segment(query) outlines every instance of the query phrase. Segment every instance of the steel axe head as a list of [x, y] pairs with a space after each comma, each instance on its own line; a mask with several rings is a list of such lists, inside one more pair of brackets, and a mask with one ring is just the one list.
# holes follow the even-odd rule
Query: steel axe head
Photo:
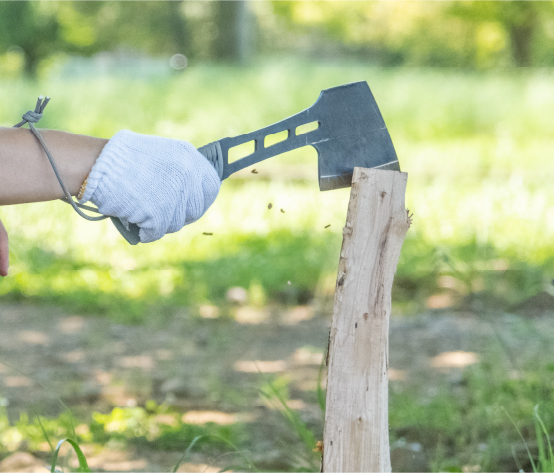
[[329, 190], [350, 186], [354, 167], [376, 168], [400, 171], [399, 162], [390, 136], [376, 102], [366, 82], [358, 82], [324, 90], [316, 102], [311, 108], [319, 123], [319, 127], [309, 138], [309, 143], [318, 151], [318, 170], [320, 191]]
[[[366, 82], [357, 82], [323, 90], [314, 105], [299, 113], [265, 128], [246, 134], [222, 139], [199, 148], [200, 152], [213, 164], [222, 180], [241, 169], [282, 153], [308, 145], [314, 146], [318, 153], [318, 170], [320, 191], [328, 190], [351, 186], [354, 167], [377, 168], [400, 171], [398, 160], [389, 134], [374, 98]], [[229, 149], [254, 140], [254, 152], [236, 161], [229, 163], [228, 156]], [[288, 131], [286, 139], [270, 146], [265, 147], [265, 136]], [[311, 131], [303, 133], [300, 127], [310, 123], [318, 125]]]

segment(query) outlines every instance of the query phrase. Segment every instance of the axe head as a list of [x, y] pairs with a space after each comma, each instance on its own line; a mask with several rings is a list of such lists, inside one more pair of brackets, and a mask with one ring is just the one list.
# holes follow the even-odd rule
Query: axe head
[[391, 139], [378, 107], [367, 83], [363, 81], [323, 90], [315, 104], [307, 110], [314, 120], [319, 121], [319, 127], [312, 132], [306, 134], [307, 142], [318, 151], [318, 164], [319, 186], [321, 191], [336, 189], [350, 186], [354, 167], [376, 168], [400, 171], [398, 159]]

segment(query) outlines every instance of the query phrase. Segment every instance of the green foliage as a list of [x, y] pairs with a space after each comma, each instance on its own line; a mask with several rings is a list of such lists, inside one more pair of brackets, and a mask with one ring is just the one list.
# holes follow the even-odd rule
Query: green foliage
[[475, 37], [477, 49], [476, 61], [482, 65], [488, 64], [495, 53], [498, 57], [502, 51], [511, 55], [512, 63], [517, 66], [532, 66], [543, 59], [545, 44], [551, 41], [548, 23], [552, 20], [554, 12], [552, 2], [517, 1], [504, 4], [492, 1], [478, 2], [453, 2], [449, 7], [449, 11], [453, 16], [475, 24]]
[[175, 53], [185, 54], [189, 59], [208, 61], [244, 61], [252, 58], [254, 53], [258, 58], [286, 54], [341, 60], [348, 57], [380, 65], [436, 66], [481, 68], [536, 65], [548, 66], [553, 64], [550, 45], [554, 36], [553, 24], [554, 8], [552, 2], [524, 1], [503, 2], [487, 1], [454, 1], [437, 3], [433, 1], [317, 1], [305, 2], [280, 0], [271, 2], [186, 1], [100, 2], [63, 1], [41, 2], [4, 1], [0, 6], [0, 70], [4, 74], [16, 75], [21, 54], [26, 74], [34, 76], [41, 68], [70, 55], [88, 56], [101, 51], [125, 51], [131, 55], [139, 53], [168, 58]]
[[179, 467], [182, 462], [188, 459], [191, 453], [192, 449], [198, 440], [202, 439], [202, 436], [198, 436], [193, 439], [193, 440], [189, 445], [177, 462], [172, 470], [172, 473], [176, 473]]
[[196, 449], [208, 453], [213, 453], [223, 451], [237, 443], [242, 444], [248, 441], [248, 435], [242, 424], [220, 425], [211, 422], [203, 426], [184, 423], [178, 413], [164, 406], [157, 406], [150, 400], [147, 407], [115, 407], [107, 415], [94, 411], [90, 425], [91, 440], [104, 444], [111, 440], [142, 446], [157, 450], [182, 450], [191, 445], [196, 445]]
[[0, 2], [0, 54], [7, 50], [21, 50], [25, 57], [25, 69], [28, 74], [34, 74], [40, 60], [47, 57], [59, 47], [58, 37], [59, 27], [53, 14], [38, 3], [12, 1]]
[[149, 448], [153, 450], [172, 451], [185, 450], [182, 462], [192, 449], [210, 455], [232, 451], [237, 452], [245, 467], [255, 469], [250, 460], [236, 445], [246, 445], [251, 440], [243, 424], [219, 425], [212, 422], [202, 426], [183, 423], [181, 414], [164, 406], [158, 406], [154, 401], [148, 401], [146, 407], [115, 407], [107, 413], [92, 412], [92, 419], [79, 425], [75, 432], [70, 424], [74, 419], [71, 413], [67, 412], [56, 418], [36, 417], [32, 419], [24, 412], [20, 414], [20, 419], [12, 424], [8, 419], [4, 408], [0, 413], [0, 455], [14, 451], [24, 440], [31, 451], [39, 450], [40, 444], [46, 440], [52, 446], [51, 440], [68, 436], [58, 442], [56, 448], [52, 447], [52, 471], [54, 471], [62, 445], [67, 441], [75, 451], [79, 462], [79, 471], [89, 471], [86, 459], [79, 445], [93, 442], [103, 445], [111, 441], [119, 442], [125, 445]]
[[49, 442], [52, 451], [55, 451], [50, 439], [65, 437], [70, 437], [76, 440], [77, 438], [74, 428], [74, 418], [70, 411], [65, 411], [56, 419], [41, 418], [37, 417], [30, 418], [26, 412], [20, 412], [18, 421], [10, 422], [5, 408], [0, 408], [0, 455], [16, 450], [20, 444], [24, 439], [32, 450], [38, 450], [41, 443], [45, 441]]
[[99, 2], [62, 1], [58, 2], [29, 2], [8, 1], [0, 3], [0, 53], [17, 47], [24, 52], [25, 70], [30, 76], [35, 76], [40, 62], [47, 63], [51, 57], [71, 54], [83, 56], [89, 56], [100, 51], [112, 50], [118, 48], [139, 49], [146, 53], [160, 54], [189, 53], [187, 46], [188, 41], [186, 24], [180, 2]]
[[438, 3], [431, 1], [409, 2], [388, 2], [372, 1], [348, 2], [346, 7], [342, 1], [316, 1], [308, 3], [281, 0], [272, 2], [274, 14], [283, 19], [289, 30], [306, 35], [324, 51], [333, 49], [328, 43], [333, 40], [356, 57], [381, 65], [456, 66], [477, 67], [508, 66], [552, 65], [552, 58], [546, 58], [547, 45], [552, 41], [551, 23], [554, 16], [554, 7], [551, 2], [516, 1], [512, 2], [476, 1], [455, 1]]

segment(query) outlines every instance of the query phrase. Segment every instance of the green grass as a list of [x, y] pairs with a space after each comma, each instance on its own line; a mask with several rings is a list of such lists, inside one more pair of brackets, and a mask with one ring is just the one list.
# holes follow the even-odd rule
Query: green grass
[[545, 424], [553, 428], [554, 402], [550, 392], [554, 377], [552, 372], [543, 366], [530, 367], [521, 373], [520, 379], [514, 379], [510, 371], [499, 366], [498, 360], [490, 360], [466, 370], [458, 385], [444, 385], [429, 393], [423, 386], [418, 393], [411, 390], [398, 391], [393, 389], [390, 394], [390, 406], [389, 419], [391, 431], [391, 441], [393, 445], [400, 439], [420, 443], [430, 459], [431, 471], [449, 471], [458, 472], [467, 471], [467, 465], [480, 465], [478, 471], [513, 471], [516, 467], [525, 471], [551, 471], [549, 464], [548, 438], [540, 426], [542, 439], [536, 429], [537, 420], [534, 416], [533, 402], [540, 401]]
[[[469, 73], [446, 69], [331, 67], [285, 63], [248, 68], [199, 66], [167, 78], [146, 81], [139, 78], [46, 79], [38, 83], [2, 80], [0, 122], [8, 127], [33, 104], [38, 93], [53, 96], [41, 126], [106, 137], [122, 129], [186, 139], [198, 146], [215, 139], [254, 130], [301, 110], [315, 101], [321, 89], [355, 80], [368, 80], [392, 135], [403, 169], [409, 173], [407, 207], [414, 212], [414, 223], [405, 242], [398, 270], [395, 292], [396, 309], [408, 312], [422, 308], [428, 295], [449, 290], [441, 276], [453, 276], [459, 296], [484, 290], [512, 304], [547, 287], [554, 274], [554, 192], [551, 160], [554, 94], [554, 75], [548, 71]], [[122, 321], [139, 321], [154, 308], [222, 302], [227, 288], [237, 284], [259, 294], [264, 302], [305, 302], [318, 293], [332, 293], [349, 191], [318, 192], [315, 151], [310, 149], [271, 159], [256, 166], [260, 174], [246, 172], [225, 182], [216, 203], [200, 221], [158, 242], [131, 248], [108, 222], [90, 224], [76, 216], [68, 206], [57, 202], [1, 208], [0, 215], [11, 234], [11, 277], [0, 281], [0, 293], [5, 300], [31, 299], [69, 306], [85, 312], [106, 313]]]

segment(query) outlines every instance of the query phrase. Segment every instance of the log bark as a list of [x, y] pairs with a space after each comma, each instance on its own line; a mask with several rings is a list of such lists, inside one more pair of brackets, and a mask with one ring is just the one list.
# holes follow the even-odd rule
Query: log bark
[[391, 472], [388, 421], [388, 339], [392, 284], [403, 242], [411, 221], [405, 208], [406, 173], [362, 168], [355, 168], [346, 224], [343, 231], [343, 240], [336, 286], [334, 309], [329, 345], [327, 394], [322, 472]]

